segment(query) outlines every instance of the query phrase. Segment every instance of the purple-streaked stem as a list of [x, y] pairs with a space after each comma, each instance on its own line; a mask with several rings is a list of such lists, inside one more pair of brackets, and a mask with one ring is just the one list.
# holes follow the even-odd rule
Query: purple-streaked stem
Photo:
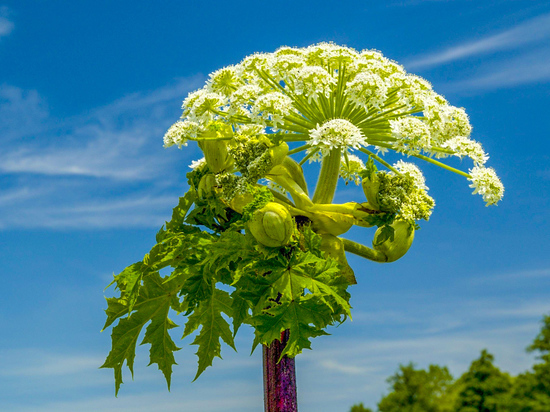
[[296, 386], [295, 359], [285, 356], [278, 362], [281, 354], [288, 341], [290, 332], [287, 330], [281, 333], [281, 339], [273, 341], [269, 346], [263, 346], [263, 368], [264, 390], [264, 412], [297, 412], [297, 395]]

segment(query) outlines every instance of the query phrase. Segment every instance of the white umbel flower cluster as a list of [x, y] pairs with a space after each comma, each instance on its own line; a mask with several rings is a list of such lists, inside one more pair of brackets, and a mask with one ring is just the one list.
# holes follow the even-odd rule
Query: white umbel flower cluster
[[180, 149], [183, 146], [187, 146], [187, 140], [196, 138], [202, 131], [200, 124], [189, 120], [179, 121], [172, 125], [169, 129], [165, 134], [163, 139], [164, 141], [164, 147], [169, 147], [173, 145], [177, 145]]
[[[381, 157], [390, 151], [434, 163], [473, 179], [473, 176], [435, 160], [453, 156], [471, 158], [475, 171], [484, 170], [488, 156], [479, 142], [469, 139], [472, 129], [465, 109], [453, 106], [442, 96], [436, 93], [428, 81], [405, 71], [403, 67], [374, 50], [359, 51], [331, 43], [321, 43], [306, 47], [282, 47], [272, 53], [258, 53], [245, 57], [240, 63], [222, 68], [212, 73], [203, 88], [190, 93], [183, 102], [182, 119], [172, 126], [164, 137], [165, 146], [185, 146], [188, 140], [200, 140], [203, 133], [208, 129], [212, 140], [211, 124], [215, 124], [225, 130], [217, 136], [231, 147], [231, 135], [247, 136], [256, 140], [261, 134], [276, 146], [281, 142], [303, 142], [302, 148], [294, 153], [304, 150], [308, 160], [323, 162], [332, 149], [348, 154], [355, 149], [371, 156], [381, 165], [389, 165], [384, 161], [366, 148], [372, 146]], [[352, 175], [344, 171], [343, 179], [352, 180]]]
[[419, 153], [422, 151], [430, 151], [430, 132], [428, 126], [423, 121], [416, 117], [403, 117], [395, 120], [390, 120], [390, 125], [393, 136], [397, 139], [393, 146], [396, 151], [408, 154]]
[[393, 165], [399, 172], [403, 174], [407, 174], [413, 177], [415, 184], [418, 188], [426, 191], [429, 189], [426, 185], [425, 179], [420, 169], [414, 164], [400, 160]]
[[357, 149], [368, 146], [366, 139], [359, 128], [347, 120], [343, 119], [332, 119], [310, 131], [310, 139], [308, 142], [309, 146], [319, 147], [323, 155], [327, 155], [331, 150], [336, 148], [341, 149], [350, 148]]
[[274, 128], [278, 128], [279, 124], [283, 123], [284, 117], [289, 115], [294, 111], [292, 99], [280, 92], [272, 92], [270, 93], [264, 94], [258, 97], [252, 109], [252, 119], [257, 122], [265, 126], [270, 122]]
[[206, 163], [205, 157], [203, 157], [197, 160], [193, 160], [189, 166], [191, 169], [195, 170], [205, 165]]
[[329, 98], [336, 81], [323, 67], [315, 66], [306, 66], [296, 72], [296, 79], [294, 83], [294, 90], [297, 95], [304, 95], [310, 104], [313, 100], [318, 101], [319, 96], [323, 95], [327, 98]]
[[346, 89], [346, 93], [349, 97], [351, 101], [367, 110], [371, 107], [380, 109], [381, 105], [386, 101], [388, 88], [386, 84], [379, 75], [369, 72], [359, 72], [352, 81], [347, 84]]
[[446, 141], [442, 146], [446, 148], [450, 149], [454, 151], [455, 156], [461, 157], [466, 156], [470, 157], [473, 161], [475, 165], [480, 167], [484, 165], [488, 159], [488, 155], [484, 151], [480, 143], [469, 139], [463, 136], [456, 136]]
[[474, 189], [473, 194], [479, 194], [483, 196], [483, 200], [486, 202], [486, 206], [495, 205], [502, 199], [504, 192], [504, 187], [493, 168], [476, 167], [470, 170], [471, 177], [469, 180], [473, 183], [469, 186]]

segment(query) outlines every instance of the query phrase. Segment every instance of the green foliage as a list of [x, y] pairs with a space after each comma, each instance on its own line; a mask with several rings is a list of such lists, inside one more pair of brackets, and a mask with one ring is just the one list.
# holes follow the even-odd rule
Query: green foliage
[[[114, 369], [116, 393], [122, 384], [122, 368], [125, 363], [132, 374], [137, 342], [144, 330], [143, 344], [150, 344], [150, 364], [156, 364], [163, 373], [169, 387], [175, 351], [179, 350], [168, 332], [177, 326], [169, 317], [171, 311], [183, 316], [185, 323], [183, 338], [196, 333], [192, 344], [197, 346], [198, 367], [195, 379], [221, 354], [222, 342], [235, 350], [234, 337], [243, 323], [255, 328], [253, 348], [260, 344], [269, 344], [280, 337], [281, 331], [290, 330], [290, 339], [283, 353], [292, 357], [311, 346], [311, 338], [327, 334], [326, 327], [344, 321], [350, 314], [348, 283], [341, 273], [339, 264], [320, 250], [321, 238], [306, 225], [295, 230], [288, 245], [279, 248], [262, 246], [249, 233], [244, 233], [244, 222], [241, 215], [228, 208], [213, 195], [203, 194], [202, 198], [196, 194], [195, 188], [207, 172], [207, 168], [200, 168], [188, 174], [191, 189], [179, 202], [173, 212], [172, 219], [161, 228], [156, 237], [157, 242], [143, 260], [130, 265], [114, 278], [112, 283], [120, 293], [118, 297], [107, 298], [105, 329], [116, 323], [111, 334], [112, 349], [102, 367]], [[254, 201], [256, 206], [272, 195], [266, 191], [257, 191]], [[172, 272], [161, 275], [160, 271], [169, 267]]]
[[540, 332], [533, 342], [527, 349], [528, 352], [539, 352], [538, 359], [542, 361], [533, 366], [533, 371], [528, 371], [515, 378], [510, 400], [509, 412], [541, 412], [550, 411], [550, 316], [547, 315], [543, 317], [543, 325]]
[[354, 405], [351, 407], [350, 412], [373, 412], [372, 409], [368, 408], [363, 405], [363, 403], [359, 403], [361, 404]]
[[460, 382], [462, 389], [458, 396], [457, 407], [456, 412], [497, 412], [504, 411], [508, 402], [507, 396], [513, 384], [509, 375], [500, 371], [493, 363], [494, 357], [484, 349], [479, 359], [473, 361], [468, 371], [460, 378]]
[[[479, 359], [473, 361], [468, 371], [454, 382], [447, 369], [431, 364], [428, 370], [416, 370], [412, 364], [401, 366], [398, 372], [387, 380], [392, 386], [392, 391], [382, 399], [378, 405], [378, 412], [499, 412], [550, 412], [550, 316], [543, 316], [543, 325], [540, 332], [531, 345], [527, 348], [528, 352], [538, 351], [541, 362], [534, 365], [532, 371], [527, 371], [513, 378], [493, 365], [493, 356], [484, 349]], [[360, 412], [365, 410], [362, 404], [351, 407], [351, 412]]]
[[533, 342], [527, 349], [528, 352], [539, 352], [542, 359], [546, 360], [550, 359], [548, 357], [550, 354], [550, 315], [545, 315], [542, 322], [543, 326], [540, 332], [537, 336]]
[[379, 412], [451, 412], [450, 405], [453, 401], [449, 399], [449, 390], [453, 382], [453, 378], [446, 367], [442, 367], [435, 365], [430, 365], [428, 370], [416, 369], [412, 363], [405, 366], [401, 365], [397, 373], [389, 378], [388, 382], [391, 386], [393, 391], [381, 399], [378, 405]]

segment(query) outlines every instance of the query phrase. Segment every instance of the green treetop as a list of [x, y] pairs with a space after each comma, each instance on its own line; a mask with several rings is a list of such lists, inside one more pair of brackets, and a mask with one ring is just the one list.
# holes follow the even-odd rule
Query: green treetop
[[446, 367], [442, 367], [435, 365], [430, 365], [428, 370], [416, 369], [412, 363], [405, 366], [401, 365], [397, 373], [389, 378], [388, 382], [391, 386], [392, 390], [389, 394], [382, 398], [378, 405], [379, 412], [452, 412], [452, 392], [450, 389], [453, 383], [453, 378]]
[[497, 367], [493, 365], [494, 357], [487, 350], [483, 350], [479, 359], [473, 361], [469, 369], [459, 380], [461, 386], [461, 390], [458, 397], [456, 412], [499, 412], [506, 411], [506, 406], [508, 402], [507, 395], [511, 388], [512, 384], [510, 376], [506, 373], [501, 372]]

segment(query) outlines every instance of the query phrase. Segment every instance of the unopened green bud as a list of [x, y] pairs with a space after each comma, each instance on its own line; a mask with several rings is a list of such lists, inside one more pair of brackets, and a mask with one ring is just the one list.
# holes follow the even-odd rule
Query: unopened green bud
[[362, 187], [368, 202], [372, 209], [376, 210], [380, 210], [378, 199], [378, 194], [380, 187], [380, 182], [376, 174], [377, 173], [372, 173], [368, 178], [366, 177], [362, 179]]
[[270, 154], [271, 160], [271, 165], [273, 166], [281, 164], [287, 155], [289, 151], [289, 147], [287, 143], [285, 142], [281, 142], [280, 144], [273, 146], [268, 149]]
[[214, 189], [215, 185], [216, 187], [216, 182], [215, 175], [210, 173], [205, 175], [204, 175], [199, 182], [198, 186], [197, 191], [199, 198], [203, 198], [208, 196]]
[[[231, 127], [227, 125], [215, 123], [209, 129], [198, 137], [198, 144], [204, 154], [206, 162], [213, 173], [218, 173], [228, 169], [232, 165], [233, 160], [229, 154], [227, 144], [228, 140], [216, 140], [216, 138], [220, 138], [230, 136], [233, 134]], [[204, 141], [199, 139], [204, 138]]]
[[238, 194], [233, 197], [229, 203], [229, 205], [232, 209], [241, 214], [243, 214], [243, 210], [246, 205], [250, 203], [253, 199], [253, 195], [249, 193], [245, 193], [241, 194]]
[[382, 241], [383, 232], [382, 228], [377, 229], [373, 241], [373, 248], [383, 253], [386, 257], [388, 262], [392, 262], [397, 260], [406, 254], [414, 239], [415, 228], [407, 222], [403, 221], [396, 221], [390, 225], [393, 229], [393, 240], [387, 239]]
[[288, 243], [294, 230], [294, 221], [288, 210], [283, 206], [274, 202], [269, 202], [263, 207], [254, 212], [251, 219], [248, 224], [248, 229], [257, 241], [265, 246], [272, 247], [280, 247]]
[[325, 252], [325, 255], [334, 259], [342, 266], [342, 270], [341, 274], [345, 277], [349, 284], [357, 284], [356, 279], [354, 273], [352, 269], [349, 265], [347, 261], [344, 248], [343, 241], [339, 238], [330, 234], [321, 234], [321, 243], [320, 250]]

